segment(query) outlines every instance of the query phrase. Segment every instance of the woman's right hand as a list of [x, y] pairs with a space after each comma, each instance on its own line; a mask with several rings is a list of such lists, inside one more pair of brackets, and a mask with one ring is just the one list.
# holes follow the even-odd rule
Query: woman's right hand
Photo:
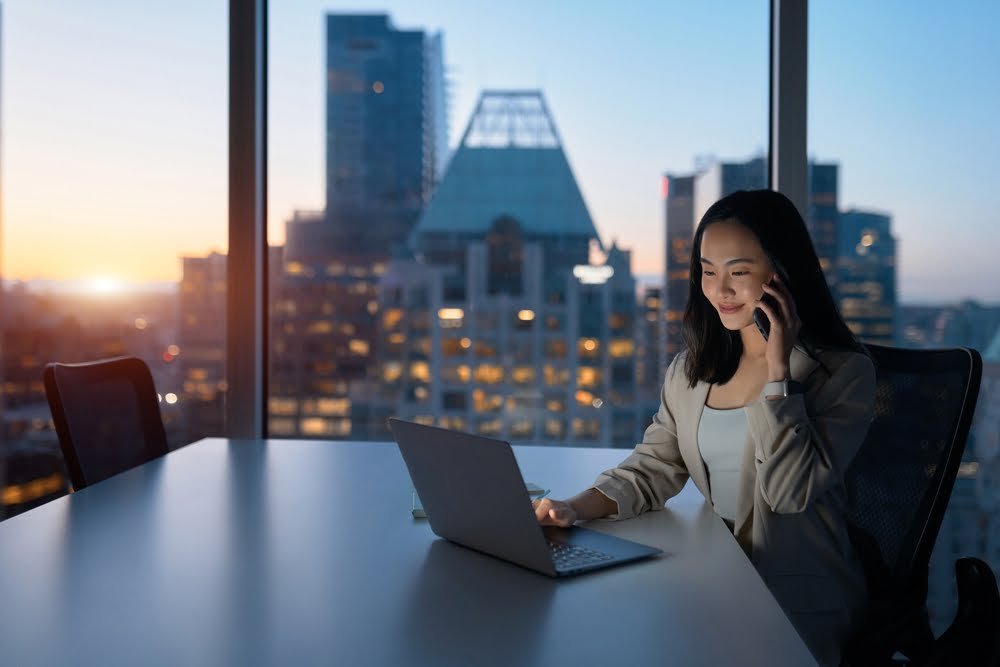
[[533, 502], [534, 508], [539, 523], [544, 526], [553, 526], [568, 527], [573, 525], [577, 519], [577, 512], [569, 502], [544, 498]]

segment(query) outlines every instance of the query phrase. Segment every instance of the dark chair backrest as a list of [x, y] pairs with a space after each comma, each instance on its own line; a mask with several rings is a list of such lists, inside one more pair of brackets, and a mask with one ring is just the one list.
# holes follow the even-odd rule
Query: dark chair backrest
[[159, 401], [149, 369], [143, 361], [135, 358], [122, 357], [77, 364], [51, 363], [44, 368], [45, 389], [62, 452], [73, 487], [78, 490], [163, 455], [169, 451], [159, 407]]
[[[973, 349], [915, 350], [868, 345], [876, 367], [877, 382], [874, 415], [869, 432], [846, 476], [849, 505], [848, 518], [853, 540], [864, 564], [870, 595], [890, 615], [900, 616], [903, 607], [920, 612], [925, 620], [928, 563], [958, 471], [978, 397], [982, 371], [982, 357]], [[918, 641], [927, 641], [929, 629], [924, 628]]]

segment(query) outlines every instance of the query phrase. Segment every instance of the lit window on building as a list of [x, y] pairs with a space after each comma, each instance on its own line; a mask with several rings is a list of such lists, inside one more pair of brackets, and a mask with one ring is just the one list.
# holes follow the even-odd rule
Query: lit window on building
[[409, 374], [409, 378], [426, 383], [430, 383], [430, 368], [428, 363], [423, 361], [416, 361], [410, 363]]
[[443, 381], [448, 382], [465, 384], [469, 382], [470, 376], [470, 368], [466, 365], [459, 365], [455, 366], [445, 364], [441, 370], [441, 376]]
[[486, 384], [496, 384], [502, 382], [504, 377], [504, 370], [500, 365], [494, 364], [481, 364], [476, 367], [475, 376], [476, 382]]
[[529, 384], [535, 382], [535, 370], [533, 367], [523, 366], [513, 368], [510, 375], [516, 384]]
[[599, 341], [593, 338], [583, 338], [578, 341], [578, 355], [582, 357], [591, 357], [598, 356], [599, 352]]
[[490, 419], [486, 420], [481, 420], [477, 425], [477, 432], [482, 435], [491, 436], [497, 436], [501, 434], [503, 425], [501, 419]]
[[273, 397], [269, 399], [269, 414], [286, 416], [295, 415], [298, 410], [298, 400], [294, 398]]
[[633, 341], [628, 339], [614, 339], [609, 344], [609, 355], [614, 358], [623, 358], [633, 356], [635, 347]]
[[464, 418], [456, 416], [441, 416], [438, 421], [438, 425], [443, 428], [462, 431], [466, 429], [466, 422]]
[[574, 396], [578, 405], [582, 406], [591, 407], [595, 397], [591, 392], [583, 390], [577, 390]]
[[353, 355], [365, 357], [369, 355], [370, 345], [368, 341], [357, 339], [353, 339], [349, 341], [349, 350]]
[[291, 436], [296, 434], [296, 420], [287, 418], [270, 418], [268, 422], [269, 434], [272, 436]]
[[577, 367], [577, 385], [586, 388], [592, 388], [598, 386], [601, 382], [602, 375], [600, 370], [592, 367]]
[[328, 436], [334, 434], [334, 427], [333, 420], [316, 417], [310, 417], [300, 420], [299, 424], [302, 435], [309, 436]]
[[550, 412], [560, 413], [565, 412], [565, 401], [561, 398], [547, 398], [545, 402], [545, 408]]
[[503, 406], [503, 397], [498, 394], [489, 394], [479, 388], [472, 392], [473, 408], [474, 412], [485, 413], [499, 411]]
[[531, 437], [534, 432], [534, 422], [529, 419], [516, 419], [510, 425], [510, 433], [512, 437], [519, 438], [524, 438]]
[[561, 438], [565, 437], [565, 423], [563, 419], [547, 418], [544, 422], [544, 433], [547, 438]]
[[298, 276], [303, 275], [307, 275], [307, 267], [300, 262], [294, 261], [289, 261], [285, 263], [285, 273], [288, 275]]
[[382, 317], [383, 328], [386, 330], [390, 330], [394, 329], [399, 325], [403, 318], [403, 309], [395, 308], [384, 310]]
[[321, 398], [317, 400], [316, 409], [317, 413], [324, 416], [350, 416], [351, 401], [347, 398]]
[[328, 263], [325, 269], [327, 275], [332, 276], [341, 276], [346, 272], [346, 268], [344, 264], [340, 262], [332, 262]]
[[304, 333], [308, 335], [312, 335], [329, 334], [333, 332], [334, 326], [332, 322], [326, 321], [314, 321], [306, 325]]
[[382, 376], [384, 381], [391, 383], [396, 382], [400, 377], [402, 373], [402, 365], [398, 362], [386, 362], [382, 368]]
[[441, 308], [438, 312], [439, 323], [442, 328], [459, 328], [463, 326], [464, 316], [464, 311], [460, 308]]
[[550, 365], [545, 365], [543, 368], [543, 372], [546, 385], [551, 386], [564, 386], [568, 384], [569, 380], [569, 370], [565, 368], [560, 368]]

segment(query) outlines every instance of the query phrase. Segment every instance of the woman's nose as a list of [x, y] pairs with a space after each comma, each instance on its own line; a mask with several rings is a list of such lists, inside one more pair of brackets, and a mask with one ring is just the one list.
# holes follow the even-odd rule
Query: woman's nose
[[720, 295], [727, 296], [734, 294], [735, 292], [731, 283], [727, 278], [723, 277], [717, 284], [717, 287]]

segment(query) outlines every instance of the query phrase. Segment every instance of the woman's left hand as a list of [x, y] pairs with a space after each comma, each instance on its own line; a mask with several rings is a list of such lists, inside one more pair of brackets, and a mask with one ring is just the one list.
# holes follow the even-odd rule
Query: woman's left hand
[[771, 301], [762, 298], [758, 305], [770, 320], [770, 331], [765, 350], [765, 356], [768, 366], [768, 381], [779, 381], [790, 378], [790, 359], [791, 349], [797, 341], [801, 326], [794, 300], [787, 288], [776, 274], [771, 283], [763, 285], [763, 291], [771, 296]]

